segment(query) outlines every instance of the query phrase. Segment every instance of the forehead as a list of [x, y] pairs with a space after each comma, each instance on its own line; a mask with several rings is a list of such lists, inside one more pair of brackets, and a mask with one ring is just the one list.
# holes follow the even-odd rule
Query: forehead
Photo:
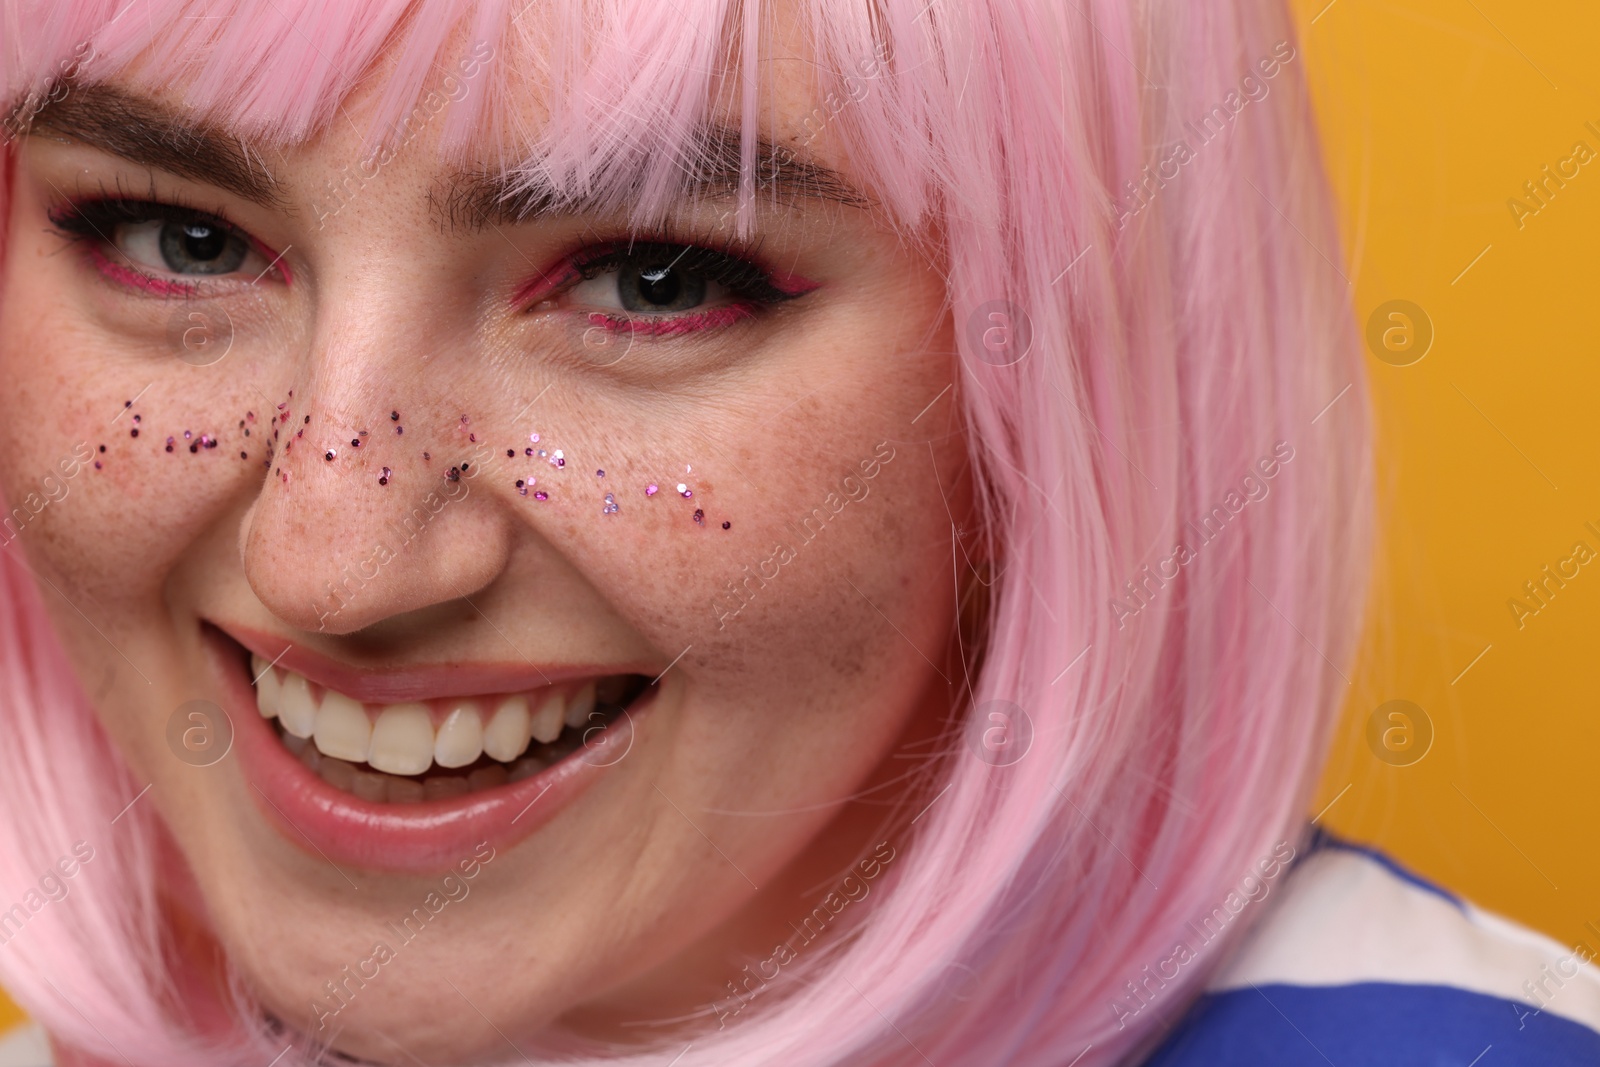
[[[505, 221], [553, 210], [658, 213], [688, 196], [815, 197], [863, 206], [870, 199], [846, 177], [830, 132], [812, 127], [821, 85], [802, 6], [792, 0], [771, 6], [752, 34], [733, 15], [742, 5], [713, 2], [695, 5], [643, 5], [627, 18], [589, 18], [582, 3], [540, 3], [495, 19], [458, 22], [447, 34], [426, 32], [442, 17], [439, 3], [414, 3], [409, 20], [365, 15], [311, 42], [292, 25], [251, 38], [241, 12], [223, 10], [205, 22], [150, 24], [140, 39], [116, 41], [114, 25], [100, 29], [71, 91], [56, 94], [34, 121], [125, 157], [226, 187], [255, 201], [274, 199], [274, 160], [331, 134], [343, 142], [358, 134], [362, 161], [416, 141], [437, 151], [452, 222]], [[132, 59], [113, 68], [97, 48], [106, 35], [125, 52], [136, 43]], [[252, 71], [250, 81], [217, 76], [231, 58], [233, 71]], [[174, 75], [176, 56], [206, 55]]]

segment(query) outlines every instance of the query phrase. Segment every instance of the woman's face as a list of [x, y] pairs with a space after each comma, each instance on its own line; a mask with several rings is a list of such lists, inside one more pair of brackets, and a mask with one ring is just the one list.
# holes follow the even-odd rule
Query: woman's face
[[[221, 945], [271, 1012], [353, 1054], [382, 1060], [492, 1057], [560, 1017], [593, 1033], [654, 1035], [626, 1024], [728, 995], [748, 954], [767, 955], [863, 853], [873, 851], [892, 791], [845, 803], [886, 768], [896, 742], [949, 704], [945, 654], [954, 619], [952, 531], [964, 501], [942, 277], [871, 210], [784, 187], [763, 194], [751, 258], [705, 251], [734, 248], [727, 189], [685, 201], [671, 232], [632, 233], [622, 219], [582, 210], [497, 219], [468, 205], [485, 186], [440, 161], [437, 118], [424, 105], [414, 137], [379, 162], [359, 142], [380, 84], [362, 88], [323, 134], [280, 150], [191, 122], [172, 92], [74, 89], [16, 147], [0, 312], [0, 480], [10, 510], [4, 537], [30, 567], [86, 691], [194, 876], [169, 876], [169, 907]], [[763, 137], [854, 181], [826, 125], [818, 136], [805, 63], [780, 63]], [[536, 129], [545, 109], [530, 87], [524, 124]], [[478, 91], [463, 67], [455, 94]]]

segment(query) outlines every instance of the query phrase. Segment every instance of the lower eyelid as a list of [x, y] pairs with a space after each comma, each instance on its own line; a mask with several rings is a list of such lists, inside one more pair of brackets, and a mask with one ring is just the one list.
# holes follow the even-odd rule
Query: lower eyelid
[[731, 325], [754, 316], [754, 310], [747, 304], [732, 304], [673, 316], [631, 318], [598, 312], [588, 313], [588, 320], [591, 325], [614, 332], [657, 337], [677, 336]]
[[89, 258], [99, 272], [121, 284], [163, 296], [193, 296], [198, 290], [194, 284], [156, 277], [109, 257], [98, 247], [90, 247]]

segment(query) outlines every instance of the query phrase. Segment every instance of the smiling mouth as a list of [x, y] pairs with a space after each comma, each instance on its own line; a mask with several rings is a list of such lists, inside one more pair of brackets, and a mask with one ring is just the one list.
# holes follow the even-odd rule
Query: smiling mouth
[[610, 675], [503, 694], [385, 704], [364, 703], [252, 654], [251, 668], [258, 711], [272, 723], [282, 745], [331, 787], [370, 803], [404, 804], [457, 798], [530, 778], [585, 748], [587, 742], [619, 716], [651, 683], [639, 674]]

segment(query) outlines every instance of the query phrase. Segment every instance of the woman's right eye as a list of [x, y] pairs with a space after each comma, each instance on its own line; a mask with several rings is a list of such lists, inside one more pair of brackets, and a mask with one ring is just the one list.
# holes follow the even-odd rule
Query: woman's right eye
[[180, 221], [153, 219], [145, 222], [120, 223], [112, 235], [112, 243], [140, 266], [180, 274], [223, 275], [239, 270], [253, 251], [248, 242], [235, 233], [207, 220]]
[[64, 236], [93, 243], [104, 258], [156, 279], [215, 278], [242, 272], [258, 278], [271, 265], [259, 246], [244, 233], [218, 217], [179, 204], [129, 199], [112, 198], [74, 202], [50, 213], [50, 220]]

